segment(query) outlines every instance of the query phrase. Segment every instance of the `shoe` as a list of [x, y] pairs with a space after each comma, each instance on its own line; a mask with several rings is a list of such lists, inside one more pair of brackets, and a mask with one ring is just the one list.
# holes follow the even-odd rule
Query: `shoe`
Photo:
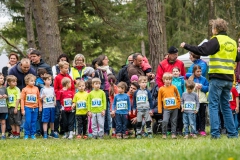
[[137, 139], [141, 139], [143, 137], [141, 135], [137, 135]]
[[186, 135], [185, 134], [184, 139], [188, 139], [188, 137], [190, 136]]
[[175, 134], [172, 134], [172, 139], [177, 139], [177, 138]]
[[168, 137], [166, 135], [162, 135], [162, 139], [166, 139]]
[[200, 135], [202, 136], [206, 136], [206, 132], [204, 131], [200, 131]]
[[47, 133], [46, 135], [45, 133], [43, 136], [43, 139], [47, 139], [48, 137]]
[[90, 133], [89, 135], [88, 133], [88, 137], [91, 138], [94, 136]]
[[9, 137], [10, 139], [14, 139], [15, 137], [12, 133]]
[[148, 133], [144, 132], [142, 134], [143, 137], [147, 137], [148, 135]]
[[55, 139], [59, 138], [58, 133], [56, 132], [54, 132], [50, 134], [49, 137], [55, 138]]
[[81, 135], [76, 135], [78, 136], [75, 138], [80, 139], [82, 138]]
[[35, 135], [31, 135], [31, 139], [35, 140], [36, 138], [36, 136]]
[[6, 136], [4, 135], [2, 135], [1, 138], [1, 140], [6, 140]]
[[129, 137], [127, 134], [123, 134], [123, 139], [128, 139]]
[[122, 135], [120, 134], [116, 134], [116, 138], [118, 139], [122, 139]]
[[69, 138], [68, 137], [68, 133], [66, 132], [62, 138], [65, 139]]
[[170, 133], [168, 130], [167, 135], [171, 135], [171, 131]]
[[73, 139], [73, 135], [71, 133], [68, 137], [68, 139], [71, 139], [69, 140]]
[[197, 138], [197, 135], [195, 134], [194, 133], [192, 137], [194, 138]]
[[152, 139], [153, 138], [152, 134], [148, 134], [148, 138]]
[[15, 137], [14, 135], [14, 139], [20, 139], [20, 135], [16, 135]]
[[103, 136], [99, 136], [99, 139], [102, 140], [103, 140]]
[[116, 134], [114, 133], [112, 133], [112, 138], [116, 138]]
[[92, 138], [93, 139], [97, 139], [97, 136], [93, 135]]
[[221, 134], [227, 134], [227, 132], [225, 128], [223, 129], [221, 129]]
[[85, 135], [84, 134], [83, 139], [87, 139], [88, 137], [89, 136]]
[[25, 135], [24, 138], [26, 140], [30, 137], [27, 135]]

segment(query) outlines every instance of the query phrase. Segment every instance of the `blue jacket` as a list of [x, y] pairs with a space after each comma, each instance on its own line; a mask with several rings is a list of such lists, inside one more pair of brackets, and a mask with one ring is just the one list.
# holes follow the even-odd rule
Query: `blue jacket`
[[30, 67], [29, 71], [27, 73], [23, 73], [20, 67], [21, 63], [19, 61], [14, 67], [10, 69], [9, 74], [9, 75], [13, 75], [17, 77], [17, 87], [21, 90], [25, 87], [26, 87], [25, 81], [24, 79], [27, 74], [32, 74], [36, 76], [35, 70], [34, 69]]
[[202, 86], [201, 91], [205, 93], [207, 93], [209, 89], [209, 83], [205, 77], [201, 76], [199, 77], [195, 77], [194, 80], [195, 83], [199, 83], [203, 85]]
[[127, 113], [131, 111], [131, 106], [130, 99], [128, 95], [124, 93], [125, 94], [119, 94], [115, 95], [114, 100], [112, 107], [112, 110], [116, 110], [116, 112], [114, 113], [119, 114], [129, 114]]
[[172, 82], [172, 86], [173, 84], [176, 88], [177, 86], [178, 91], [180, 95], [180, 97], [182, 97], [182, 93], [186, 91], [185, 83], [184, 78], [185, 77], [182, 76], [178, 77], [173, 77]]
[[206, 77], [207, 73], [207, 63], [201, 59], [196, 59], [198, 60], [195, 60], [188, 70], [186, 74], [186, 77], [189, 78], [192, 74], [193, 69], [194, 65], [199, 65], [201, 68], [202, 72], [202, 76], [205, 77]]
[[40, 77], [38, 77], [35, 82], [35, 86], [38, 87], [39, 91], [41, 91], [41, 90], [44, 86], [45, 84], [42, 78]]

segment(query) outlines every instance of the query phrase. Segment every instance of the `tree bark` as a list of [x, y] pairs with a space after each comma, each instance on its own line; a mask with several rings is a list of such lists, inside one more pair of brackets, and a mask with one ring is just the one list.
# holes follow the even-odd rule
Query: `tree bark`
[[[215, 18], [215, 0], [209, 0], [209, 12], [208, 17], [210, 23], [210, 20]], [[212, 27], [209, 22], [208, 27], [208, 38], [210, 39], [212, 36]]]
[[33, 26], [32, 15], [32, 9], [31, 0], [25, 0], [25, 23], [27, 35], [27, 38], [28, 48], [36, 48], [35, 39]]
[[164, 55], [167, 51], [166, 29], [165, 13], [164, 0], [148, 0], [146, 1], [147, 5], [147, 13], [148, 17], [147, 21], [148, 27], [150, 55], [150, 63], [152, 64], [152, 68], [154, 72], [155, 72], [158, 65], [160, 61], [161, 61], [164, 59]]
[[[75, 13], [77, 18], [76, 19], [78, 19], [78, 16], [81, 16], [82, 12], [81, 0], [75, 0]], [[75, 42], [75, 52], [78, 53], [82, 53], [83, 45], [83, 41], [81, 40], [79, 40]], [[75, 20], [75, 29], [76, 33], [80, 35], [81, 30], [82, 32], [80, 25], [77, 20]]]

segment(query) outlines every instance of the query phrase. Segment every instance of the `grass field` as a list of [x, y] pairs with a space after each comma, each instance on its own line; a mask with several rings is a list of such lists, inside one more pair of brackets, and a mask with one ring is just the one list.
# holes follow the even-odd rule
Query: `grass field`
[[44, 140], [41, 138], [34, 140], [25, 140], [21, 139], [17, 140], [8, 139], [4, 141], [0, 141], [0, 160], [11, 159], [50, 159], [48, 160], [57, 159], [89, 159], [87, 160], [98, 159], [104, 160], [107, 159], [159, 159], [170, 160], [174, 159], [189, 160], [202, 159], [227, 160], [240, 159], [240, 139], [228, 139], [225, 135], [220, 139], [211, 141], [210, 136], [202, 137], [198, 137], [198, 139], [188, 139], [186, 140], [179, 136], [178, 139], [172, 139], [169, 137], [165, 140], [162, 139], [160, 135], [155, 135], [153, 139], [144, 138], [140, 139], [133, 139], [121, 140], [106, 138], [105, 136], [104, 140], [93, 140], [95, 139], [82, 140], [52, 139]]

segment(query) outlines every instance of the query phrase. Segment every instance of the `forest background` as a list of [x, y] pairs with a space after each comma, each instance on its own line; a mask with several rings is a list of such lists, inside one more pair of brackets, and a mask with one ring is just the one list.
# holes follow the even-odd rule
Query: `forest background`
[[[4, 50], [8, 53], [12, 52], [16, 52], [22, 57], [26, 55], [27, 48], [36, 48], [42, 51], [42, 57], [48, 64], [52, 65], [56, 64], [56, 59], [60, 54], [65, 53], [69, 55], [72, 60], [76, 53], [82, 53], [86, 58], [88, 64], [101, 53], [109, 56], [110, 64], [114, 69], [119, 70], [124, 63], [127, 57], [132, 53], [139, 52], [148, 57], [153, 68], [155, 70], [159, 62], [163, 59], [163, 55], [167, 52], [167, 48], [171, 46], [178, 47], [183, 40], [187, 43], [197, 45], [205, 38], [209, 39], [211, 36], [211, 27], [209, 24], [209, 20], [219, 17], [228, 21], [229, 25], [228, 33], [230, 37], [236, 40], [240, 35], [240, 4], [240, 0], [141, 0], [0, 0], [0, 3], [5, 5], [12, 20], [3, 27], [0, 31], [0, 39], [1, 43], [0, 52]], [[181, 49], [178, 54], [182, 55], [185, 51]]]

